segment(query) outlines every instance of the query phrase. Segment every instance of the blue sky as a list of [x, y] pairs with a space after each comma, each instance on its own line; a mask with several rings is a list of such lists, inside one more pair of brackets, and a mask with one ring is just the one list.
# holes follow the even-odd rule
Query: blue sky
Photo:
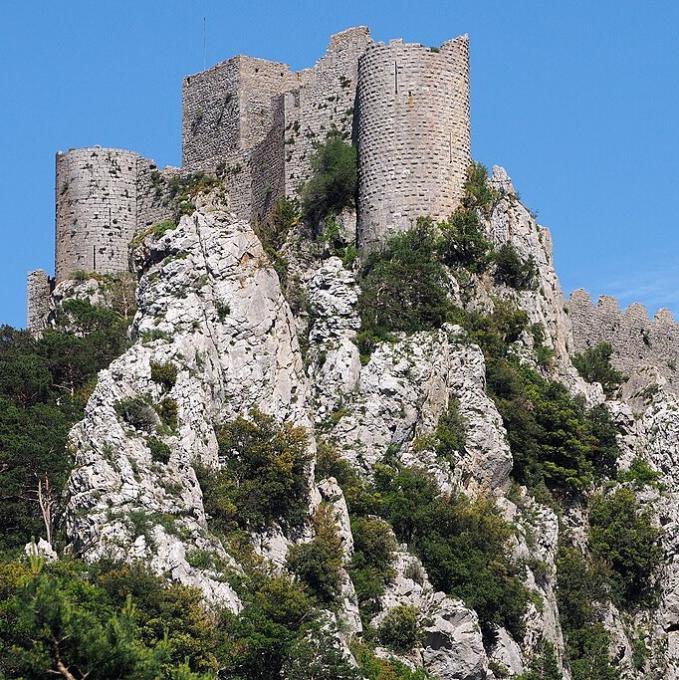
[[311, 66], [324, 51], [329, 35], [352, 25], [367, 24], [377, 41], [397, 37], [434, 46], [465, 31], [471, 38], [473, 156], [483, 163], [505, 165], [524, 201], [554, 233], [557, 270], [566, 293], [583, 286], [594, 296], [606, 293], [618, 296], [623, 304], [641, 300], [652, 314], [659, 305], [671, 308], [679, 319], [679, 202], [677, 198], [679, 183], [679, 3], [673, 1], [612, 0], [551, 2], [527, 0], [309, 1], [278, 3], [249, 0], [60, 0], [0, 0], [0, 232], [0, 322], [21, 326], [25, 323], [25, 274], [38, 266], [53, 272], [54, 190], [54, 152], [93, 144], [133, 149], [163, 165], [180, 163], [181, 77], [203, 68], [203, 16], [206, 20], [207, 65], [241, 52], [288, 63], [295, 69]]

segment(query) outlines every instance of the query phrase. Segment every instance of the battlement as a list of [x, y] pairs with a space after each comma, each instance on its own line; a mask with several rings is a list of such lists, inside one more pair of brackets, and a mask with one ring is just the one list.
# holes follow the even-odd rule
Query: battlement
[[676, 371], [679, 367], [679, 325], [674, 320], [669, 310], [659, 309], [652, 319], [643, 305], [635, 303], [622, 310], [617, 300], [609, 296], [601, 296], [595, 306], [588, 292], [581, 290], [572, 292], [566, 306], [572, 324], [575, 353], [603, 342], [609, 342], [614, 350], [612, 364], [630, 378], [625, 390], [631, 394], [637, 392], [659, 377], [664, 381], [667, 389], [679, 394], [679, 375]]

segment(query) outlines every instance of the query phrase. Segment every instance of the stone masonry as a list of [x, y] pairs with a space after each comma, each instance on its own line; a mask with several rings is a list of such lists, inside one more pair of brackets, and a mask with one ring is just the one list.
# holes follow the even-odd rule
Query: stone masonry
[[369, 249], [379, 244], [388, 234], [409, 228], [417, 217], [427, 214], [436, 219], [447, 218], [458, 205], [462, 195], [466, 171], [471, 160], [470, 145], [468, 57], [468, 38], [461, 36], [435, 49], [400, 41], [371, 45], [359, 62], [358, 107], [359, 192], [358, 239], [361, 249]]
[[[56, 233], [55, 280], [57, 285], [78, 271], [108, 273], [129, 271], [129, 244], [136, 233], [173, 214], [169, 193], [172, 177], [198, 172], [213, 174], [222, 182], [231, 212], [251, 222], [266, 220], [280, 197], [296, 197], [311, 173], [311, 160], [315, 147], [333, 130], [358, 147], [359, 169], [358, 214], [358, 246], [365, 251], [380, 243], [388, 234], [408, 228], [419, 215], [447, 218], [459, 202], [470, 155], [468, 40], [464, 35], [435, 48], [401, 42], [373, 43], [367, 27], [355, 27], [332, 36], [325, 54], [313, 67], [295, 73], [285, 64], [239, 55], [183, 80], [182, 168], [158, 169], [153, 162], [132, 151], [95, 147], [69, 150], [56, 156]], [[30, 327], [38, 330], [45, 324], [35, 315], [50, 306], [36, 297], [47, 290], [37, 273], [29, 293]]]
[[53, 281], [45, 270], [39, 269], [30, 273], [28, 277], [27, 288], [27, 327], [34, 333], [40, 333], [45, 327], [50, 311], [51, 294]]
[[639, 396], [644, 389], [655, 384], [661, 384], [669, 391], [679, 395], [679, 325], [674, 321], [670, 311], [663, 309], [658, 311], [653, 319], [649, 318], [646, 308], [639, 304], [632, 304], [623, 313], [614, 297], [601, 296], [595, 306], [586, 290], [577, 290], [571, 294], [566, 306], [572, 325], [574, 342], [573, 351], [579, 352], [603, 342], [611, 343], [614, 351], [611, 363], [628, 378], [623, 386], [624, 397]]
[[153, 163], [136, 153], [124, 150], [95, 147], [71, 150], [56, 156], [56, 284], [60, 283], [77, 271], [105, 273], [129, 271], [129, 258], [128, 247], [137, 230], [168, 216], [169, 210], [164, 199], [165, 184]]

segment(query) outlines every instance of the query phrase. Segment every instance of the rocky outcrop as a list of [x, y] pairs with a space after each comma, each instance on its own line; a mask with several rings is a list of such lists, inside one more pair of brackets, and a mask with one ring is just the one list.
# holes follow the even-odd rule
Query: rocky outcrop
[[[369, 475], [374, 464], [381, 461], [388, 453], [396, 455], [404, 464], [425, 467], [437, 478], [443, 491], [463, 487], [473, 492], [501, 490], [507, 486], [512, 461], [501, 417], [485, 391], [485, 366], [482, 353], [477, 347], [469, 345], [462, 330], [455, 326], [448, 326], [438, 331], [416, 333], [393, 343], [383, 343], [373, 352], [368, 363], [362, 368], [354, 391], [328, 419], [329, 433], [332, 439], [341, 444], [342, 455]], [[451, 399], [458, 399], [460, 412], [465, 421], [466, 444], [454, 466], [438, 460], [433, 452], [417, 447], [417, 439], [432, 432]]]
[[[237, 610], [239, 601], [229, 586], [208, 571], [191, 567], [191, 551], [210, 551], [231, 570], [239, 568], [209, 534], [200, 491], [192, 465], [197, 461], [208, 466], [217, 466], [217, 445], [212, 422], [230, 419], [255, 407], [279, 419], [307, 427], [311, 424], [307, 414], [307, 385], [290, 310], [282, 295], [278, 280], [250, 226], [208, 205], [156, 240], [152, 235], [144, 241], [143, 261], [153, 263], [143, 274], [138, 287], [138, 311], [133, 325], [134, 345], [100, 375], [83, 419], [70, 434], [76, 464], [68, 485], [67, 531], [75, 550], [85, 558], [146, 559], [156, 571], [201, 588], [207, 597]], [[119, 406], [132, 399], [147, 406], [144, 424], [125, 422]], [[177, 373], [176, 382], [170, 387], [153, 382], [151, 364], [174, 364]], [[167, 460], [154, 461], [152, 437], [169, 450]], [[164, 406], [176, 414], [176, 423], [160, 422]]]

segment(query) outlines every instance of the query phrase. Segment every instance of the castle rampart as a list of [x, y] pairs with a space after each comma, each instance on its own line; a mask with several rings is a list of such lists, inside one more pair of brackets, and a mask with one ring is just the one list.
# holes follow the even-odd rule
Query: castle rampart
[[447, 218], [458, 205], [462, 194], [466, 171], [471, 159], [470, 146], [468, 58], [468, 38], [462, 35], [437, 49], [397, 41], [369, 46], [359, 62], [358, 107], [359, 197], [358, 239], [361, 249], [371, 249], [391, 233], [405, 230], [421, 215], [428, 214], [435, 218]]
[[572, 293], [566, 307], [572, 324], [574, 345], [573, 352], [579, 352], [603, 342], [609, 342], [615, 351], [611, 362], [629, 378], [624, 388], [627, 395], [632, 396], [659, 378], [664, 379], [667, 390], [679, 393], [679, 327], [668, 310], [659, 310], [653, 319], [649, 318], [646, 308], [638, 303], [632, 304], [623, 312], [615, 298], [602, 296], [595, 307], [587, 291], [579, 290]]
[[366, 27], [355, 27], [332, 36], [325, 55], [311, 68], [295, 73], [285, 64], [240, 55], [183, 79], [182, 169], [159, 170], [152, 161], [130, 151], [92, 147], [56, 154], [56, 284], [78, 271], [112, 273], [129, 271], [129, 244], [136, 232], [172, 215], [173, 206], [168, 194], [169, 181], [178, 173], [205, 172], [214, 175], [222, 182], [230, 210], [242, 219], [265, 220], [281, 196], [296, 196], [311, 173], [311, 159], [315, 148], [334, 129], [359, 148], [359, 247], [370, 248], [393, 232], [405, 229], [420, 215], [446, 218], [458, 204], [470, 155], [468, 44], [466, 35], [450, 41], [438, 49], [396, 41], [387, 44], [374, 44]]

